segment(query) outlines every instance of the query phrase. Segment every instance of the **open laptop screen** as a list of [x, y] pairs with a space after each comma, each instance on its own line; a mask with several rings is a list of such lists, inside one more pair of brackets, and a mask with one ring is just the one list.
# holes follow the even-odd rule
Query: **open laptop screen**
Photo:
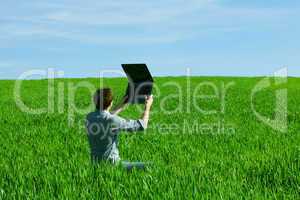
[[122, 64], [123, 69], [125, 72], [127, 76], [129, 81], [126, 93], [129, 97], [129, 103], [144, 103], [145, 99], [145, 95], [151, 95], [153, 86], [153, 79], [146, 65], [147, 64]]

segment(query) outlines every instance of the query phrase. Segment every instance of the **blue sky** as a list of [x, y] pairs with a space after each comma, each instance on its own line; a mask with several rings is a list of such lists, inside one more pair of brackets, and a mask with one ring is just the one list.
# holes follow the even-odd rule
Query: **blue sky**
[[45, 69], [49, 67], [64, 71], [66, 77], [77, 77], [98, 76], [100, 70], [120, 69], [120, 63], [129, 63], [144, 62], [148, 64], [153, 74], [162, 76], [171, 75], [184, 75], [188, 66], [191, 70], [191, 75], [213, 75], [240, 76], [269, 75], [279, 68], [285, 66], [289, 67], [289, 76], [300, 76], [300, 61], [299, 57], [300, 49], [300, 28], [299, 24], [300, 14], [300, 2], [293, 0], [270, 0], [266, 1], [256, 0], [233, 1], [227, 0], [166, 0], [162, 1], [122, 0], [89, 0], [85, 1], [69, 0], [35, 0], [20, 1], [12, 0], [7, 2], [2, 1], [0, 8], [0, 79], [11, 79], [19, 77], [21, 73], [33, 69]]

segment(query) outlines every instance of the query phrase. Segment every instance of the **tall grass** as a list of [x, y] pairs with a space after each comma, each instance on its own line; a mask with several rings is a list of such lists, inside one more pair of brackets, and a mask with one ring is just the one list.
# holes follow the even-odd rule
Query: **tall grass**
[[[136, 171], [128, 172], [119, 167], [102, 164], [96, 167], [90, 164], [89, 149], [84, 127], [84, 114], [76, 114], [72, 126], [69, 125], [68, 114], [67, 83], [79, 83], [82, 79], [63, 79], [55, 80], [55, 91], [57, 91], [59, 83], [65, 83], [65, 95], [63, 112], [58, 112], [57, 106], [54, 113], [35, 115], [22, 112], [17, 106], [13, 97], [14, 81], [0, 81], [0, 199], [25, 198], [51, 199], [55, 198], [66, 199], [170, 199], [207, 199], [218, 198], [225, 199], [282, 198], [300, 199], [300, 191], [300, 79], [289, 78], [287, 86], [288, 92], [288, 131], [284, 133], [274, 130], [257, 119], [251, 109], [250, 98], [251, 91], [261, 78], [222, 78], [192, 77], [191, 82], [191, 93], [200, 82], [208, 81], [219, 87], [223, 83], [233, 82], [235, 84], [229, 88], [225, 97], [225, 112], [220, 113], [220, 99], [196, 100], [197, 105], [206, 110], [218, 110], [216, 114], [203, 114], [192, 105], [187, 109], [190, 99], [187, 95], [186, 78], [157, 78], [156, 82], [162, 93], [156, 96], [149, 129], [144, 133], [129, 135], [121, 135], [119, 147], [122, 159], [133, 161], [150, 161], [155, 164], [146, 171]], [[38, 108], [47, 106], [47, 80], [24, 82], [22, 88], [22, 99], [29, 107]], [[173, 81], [182, 86], [184, 95], [182, 100], [183, 110], [171, 114], [161, 111], [160, 103], [167, 94], [176, 94], [175, 88], [164, 86], [167, 81]], [[254, 101], [256, 110], [271, 118], [274, 114], [275, 86], [258, 93]], [[105, 84], [113, 87], [118, 102], [123, 94], [126, 86], [126, 79], [104, 79]], [[76, 106], [81, 107], [87, 106], [91, 98], [87, 90], [81, 89], [75, 94]], [[121, 116], [135, 118], [140, 117], [139, 106], [130, 106]], [[216, 124], [216, 129], [193, 130], [192, 125], [195, 121], [199, 124]], [[173, 110], [180, 106], [180, 102], [174, 98], [164, 104], [164, 109]], [[83, 79], [98, 87], [99, 79]], [[167, 125], [174, 124], [178, 126], [158, 129], [155, 125]], [[217, 131], [219, 122], [224, 126], [224, 131]], [[58, 96], [55, 96], [55, 105], [59, 104]], [[206, 94], [212, 91], [208, 88], [204, 88]], [[185, 130], [186, 122], [191, 131]], [[235, 132], [228, 130], [229, 125]]]

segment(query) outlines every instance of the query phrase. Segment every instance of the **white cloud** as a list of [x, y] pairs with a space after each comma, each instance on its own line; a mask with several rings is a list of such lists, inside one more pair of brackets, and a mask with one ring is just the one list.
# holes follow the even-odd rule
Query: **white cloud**
[[97, 3], [97, 1], [90, 1], [86, 3], [67, 6], [63, 5], [58, 11], [47, 15], [47, 19], [62, 22], [89, 25], [123, 25], [144, 24], [165, 22], [188, 13], [197, 11], [210, 5], [214, 1], [208, 0], [188, 1], [178, 0], [158, 2], [156, 1], [141, 1], [136, 0], [132, 1], [102, 1]]
[[278, 19], [281, 19], [290, 14], [291, 10], [259, 8], [227, 7], [219, 4], [217, 0], [167, 0], [159, 2], [155, 1], [127, 0], [129, 1], [117, 0], [112, 1], [108, 0], [98, 1], [94, 0], [82, 1], [67, 0], [61, 1], [56, 0], [51, 2], [39, 1], [26, 1], [8, 9], [0, 8], [3, 12], [0, 29], [3, 34], [0, 38], [4, 43], [7, 38], [32, 38], [36, 39], [41, 38], [60, 38], [66, 40], [74, 40], [84, 43], [107, 44], [136, 44], [169, 43], [194, 38], [204, 34], [209, 34], [212, 32], [232, 32], [253, 26], [262, 26], [276, 24]]

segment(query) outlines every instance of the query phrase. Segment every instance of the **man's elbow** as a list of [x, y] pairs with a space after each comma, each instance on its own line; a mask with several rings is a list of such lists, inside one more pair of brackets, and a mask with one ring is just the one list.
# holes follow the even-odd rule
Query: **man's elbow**
[[144, 119], [140, 119], [139, 122], [141, 126], [141, 130], [146, 130], [148, 128], [148, 124], [144, 122], [146, 121], [142, 120]]

